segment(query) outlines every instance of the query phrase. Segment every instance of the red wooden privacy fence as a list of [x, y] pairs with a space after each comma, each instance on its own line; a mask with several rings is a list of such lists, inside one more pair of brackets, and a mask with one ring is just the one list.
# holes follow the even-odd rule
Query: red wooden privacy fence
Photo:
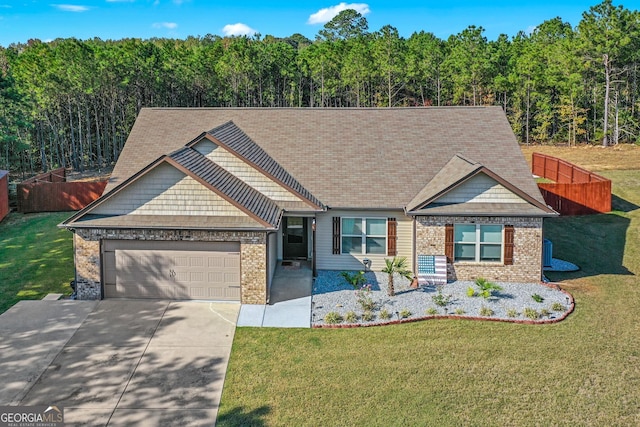
[[603, 177], [560, 159], [542, 154], [533, 153], [532, 162], [532, 174], [555, 181], [554, 183], [538, 183], [539, 187], [546, 203], [562, 215], [579, 215], [610, 212], [611, 208], [611, 181]]
[[7, 171], [0, 170], [0, 222], [6, 217], [9, 212], [9, 204], [8, 181], [9, 176]]
[[17, 185], [18, 211], [22, 213], [41, 212], [72, 211], [81, 209], [99, 197], [100, 197], [108, 181], [90, 182], [66, 182], [66, 170], [61, 168], [29, 179]]

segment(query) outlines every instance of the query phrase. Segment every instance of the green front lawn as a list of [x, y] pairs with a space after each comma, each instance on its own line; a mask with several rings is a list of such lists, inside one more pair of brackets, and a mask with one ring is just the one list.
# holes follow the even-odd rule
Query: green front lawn
[[442, 320], [373, 328], [325, 330], [298, 330], [247, 328], [237, 328], [217, 425], [320, 426], [357, 425], [375, 426], [544, 425], [640, 425], [640, 321], [640, 279], [640, 171], [618, 171], [601, 173], [614, 181], [614, 207], [620, 210], [604, 215], [558, 218], [546, 221], [546, 235], [554, 242], [554, 256], [581, 265], [581, 271], [551, 276], [574, 295], [577, 309], [563, 322], [551, 325], [525, 325], [455, 320]]
[[0, 223], [0, 315], [20, 300], [31, 299], [41, 299], [49, 293], [62, 293], [68, 296], [72, 292], [69, 283], [73, 278], [72, 232], [55, 227], [71, 215], [67, 212], [61, 213], [22, 214], [12, 213]]

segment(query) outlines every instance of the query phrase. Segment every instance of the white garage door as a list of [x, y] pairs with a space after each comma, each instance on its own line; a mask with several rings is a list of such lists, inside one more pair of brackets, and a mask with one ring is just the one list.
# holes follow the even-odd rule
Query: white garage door
[[227, 242], [212, 243], [196, 242], [165, 242], [119, 241], [112, 240], [103, 242], [105, 298], [143, 298], [219, 300], [240, 301], [240, 258], [239, 243]]

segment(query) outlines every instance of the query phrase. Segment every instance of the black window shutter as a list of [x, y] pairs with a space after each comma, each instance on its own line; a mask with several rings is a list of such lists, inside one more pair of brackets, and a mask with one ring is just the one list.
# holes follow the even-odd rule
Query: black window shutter
[[340, 254], [341, 226], [341, 218], [339, 217], [333, 217], [333, 246], [332, 250], [333, 250], [332, 254]]

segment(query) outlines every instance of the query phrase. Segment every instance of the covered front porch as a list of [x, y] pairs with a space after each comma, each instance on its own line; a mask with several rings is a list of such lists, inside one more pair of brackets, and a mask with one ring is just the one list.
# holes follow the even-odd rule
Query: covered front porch
[[287, 260], [278, 262], [271, 284], [268, 304], [264, 305], [243, 304], [240, 309], [237, 325], [252, 327], [290, 327], [307, 328], [311, 327], [311, 299], [313, 279], [313, 274], [310, 261], [302, 260]]

